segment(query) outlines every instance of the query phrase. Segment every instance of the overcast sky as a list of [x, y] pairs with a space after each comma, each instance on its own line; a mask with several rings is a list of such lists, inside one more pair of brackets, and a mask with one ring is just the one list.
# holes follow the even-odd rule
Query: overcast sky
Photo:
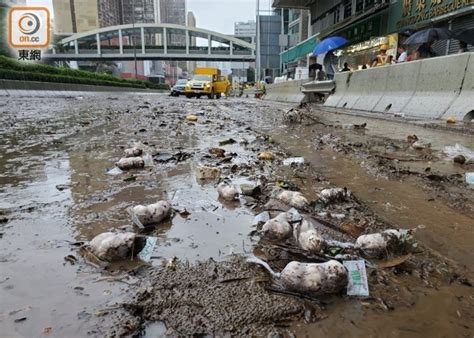
[[[188, 11], [192, 11], [196, 18], [196, 27], [203, 28], [226, 34], [234, 34], [234, 22], [241, 21], [246, 21], [251, 19], [255, 20], [257, 0], [187, 0]], [[272, 0], [260, 0], [260, 10], [269, 10], [271, 5]]]
[[[257, 0], [187, 0], [187, 10], [194, 12], [197, 23], [197, 27], [211, 30], [226, 34], [234, 34], [234, 22], [241, 21], [246, 21], [251, 19], [255, 19]], [[52, 7], [52, 0], [27, 0], [28, 5], [40, 5]], [[262, 11], [269, 10], [272, 2], [272, 0], [260, 0], [260, 8]]]

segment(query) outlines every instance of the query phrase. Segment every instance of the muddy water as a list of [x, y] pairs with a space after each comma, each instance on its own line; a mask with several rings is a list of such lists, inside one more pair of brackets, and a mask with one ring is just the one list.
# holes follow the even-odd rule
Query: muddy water
[[[191, 214], [186, 217], [177, 216], [150, 232], [160, 239], [151, 263], [155, 265], [175, 256], [186, 260], [225, 259], [231, 253], [251, 252], [253, 243], [248, 234], [251, 230], [252, 212], [241, 203], [228, 204], [218, 201], [214, 182], [197, 182], [194, 173], [195, 166], [203, 159], [207, 149], [230, 137], [252, 141], [252, 137], [245, 127], [226, 128], [226, 116], [245, 122], [256, 129], [272, 133], [275, 140], [292, 153], [304, 156], [334, 184], [347, 186], [370, 205], [378, 214], [400, 227], [427, 226], [417, 235], [426, 245], [472, 269], [472, 220], [455, 212], [439, 202], [432, 200], [414, 185], [373, 176], [352, 160], [326, 150], [314, 151], [311, 128], [294, 129], [283, 126], [277, 110], [283, 106], [252, 101], [230, 100], [215, 108], [206, 101], [176, 99], [163, 96], [131, 96], [110, 100], [107, 96], [90, 99], [32, 99], [28, 104], [9, 99], [2, 103], [0, 158], [0, 209], [7, 221], [0, 223], [0, 323], [2, 335], [11, 337], [48, 336], [102, 336], [98, 329], [103, 311], [121, 301], [126, 292], [133, 289], [136, 281], [129, 277], [115, 282], [103, 277], [122, 276], [119, 269], [103, 273], [83, 263], [72, 242], [88, 240], [100, 232], [132, 226], [126, 209], [138, 203], [147, 203], [166, 198], [171, 200], [176, 207], [185, 207]], [[472, 322], [472, 294], [468, 288], [455, 286], [438, 291], [410, 290], [413, 281], [400, 279], [400, 291], [417, 294], [414, 305], [388, 312], [355, 299], [338, 300], [328, 308], [328, 318], [312, 325], [298, 325], [293, 328], [298, 335], [314, 336], [315, 331], [328, 336], [385, 336], [388, 328], [392, 336], [418, 336], [428, 332], [435, 336], [468, 336], [470, 328], [462, 323]], [[192, 160], [158, 165], [151, 169], [131, 173], [137, 177], [132, 183], [123, 180], [131, 174], [113, 176], [105, 173], [123, 153], [121, 148], [134, 141], [147, 141], [149, 146], [164, 152], [186, 151], [192, 154]], [[195, 112], [203, 109], [217, 124], [180, 125], [175, 122], [184, 117], [183, 112]], [[150, 114], [150, 109], [138, 109], [146, 100], [160, 111], [180, 110], [181, 114], [167, 115], [164, 126], [142, 117]], [[238, 152], [244, 163], [251, 163], [250, 155], [238, 144], [224, 146], [228, 152]], [[73, 266], [63, 259], [71, 253], [80, 261]], [[456, 141], [468, 146], [472, 140], [456, 135]], [[394, 129], [383, 123], [383, 134]], [[161, 325], [154, 325], [156, 334], [163, 332]], [[428, 137], [423, 128], [413, 133]], [[315, 194], [310, 185], [306, 192], [311, 195]], [[442, 319], [430, 327], [434, 317]], [[243, 182], [243, 178], [233, 177], [237, 183]], [[368, 132], [378, 133], [376, 126]], [[405, 135], [401, 126], [398, 135]], [[342, 122], [343, 116], [333, 117]]]
[[[177, 216], [146, 234], [157, 236], [159, 240], [151, 264], [161, 264], [162, 260], [178, 257], [192, 262], [212, 257], [217, 260], [226, 258], [229, 254], [250, 252], [252, 244], [248, 234], [251, 230], [253, 214], [239, 202], [229, 204], [218, 201], [214, 182], [197, 182], [194, 173], [195, 167], [210, 146], [217, 146], [219, 141], [236, 135], [236, 130], [221, 130], [218, 134], [201, 130], [205, 125], [162, 132], [167, 126], [158, 126], [140, 118], [150, 110], [135, 108], [147, 100], [153, 101], [153, 106], [160, 106], [161, 99], [131, 96], [122, 100], [92, 99], [32, 99], [29, 105], [10, 100], [4, 103], [3, 126], [10, 125], [1, 130], [2, 142], [0, 152], [0, 209], [5, 220], [0, 226], [0, 261], [1, 267], [0, 290], [0, 320], [2, 335], [10, 337], [48, 336], [69, 337], [85, 336], [89, 333], [100, 336], [98, 329], [101, 318], [98, 314], [123, 299], [124, 292], [136, 282], [127, 278], [118, 282], [112, 282], [96, 269], [83, 264], [72, 243], [91, 239], [99, 233], [125, 227], [133, 230], [127, 208], [140, 203], [145, 204], [168, 198], [176, 208], [186, 208], [191, 214], [186, 217]], [[134, 141], [145, 141], [162, 152], [173, 152], [181, 149], [190, 153], [196, 160], [173, 164], [160, 164], [146, 171], [114, 176], [106, 173], [122, 155], [121, 146], [129, 145]], [[198, 109], [181, 102], [181, 113], [168, 118], [169, 125], [176, 119], [184, 119], [183, 111]], [[73, 255], [80, 261], [73, 266], [64, 260], [66, 255]], [[241, 151], [239, 144], [225, 147], [230, 152]], [[124, 182], [125, 178], [132, 174], [136, 176], [136, 182]], [[115, 114], [117, 110], [124, 111], [126, 106], [132, 109], [129, 114]], [[119, 267], [110, 274], [121, 276]]]
[[[317, 133], [332, 133], [341, 137], [341, 142], [349, 141], [353, 142], [368, 141], [372, 136], [403, 140], [409, 135], [414, 133], [421, 139], [431, 143], [434, 151], [440, 153], [445, 146], [457, 143], [474, 150], [474, 139], [469, 135], [462, 135], [424, 128], [420, 126], [325, 112], [319, 115], [325, 123], [340, 126], [346, 124], [360, 124], [368, 121], [368, 127], [363, 134], [341, 129], [329, 128], [319, 125], [305, 126], [286, 126], [279, 117], [281, 105], [266, 103], [268, 107], [262, 119], [253, 124], [256, 128], [271, 135], [283, 148], [296, 156], [303, 156], [334, 185], [345, 186], [355, 192], [357, 196], [367, 202], [374, 211], [396, 227], [405, 228], [414, 228], [419, 225], [426, 226], [425, 230], [417, 232], [416, 236], [431, 248], [465, 267], [470, 274], [474, 277], [474, 253], [471, 248], [474, 243], [474, 220], [451, 208], [441, 201], [433, 198], [410, 181], [390, 180], [368, 170], [361, 161], [357, 161], [327, 148], [316, 152], [315, 137]], [[416, 164], [419, 166], [436, 168], [439, 172], [452, 173], [465, 173], [463, 169], [444, 159]], [[242, 114], [244, 118], [250, 115]]]
[[[474, 276], [474, 254], [472, 250], [474, 243], [474, 219], [451, 208], [441, 201], [434, 199], [411, 180], [391, 180], [368, 170], [364, 163], [329, 149], [315, 150], [314, 140], [316, 133], [333, 133], [345, 141], [355, 142], [366, 141], [371, 137], [391, 138], [395, 140], [404, 140], [406, 135], [413, 134], [432, 144], [433, 149], [440, 153], [445, 146], [457, 143], [474, 150], [474, 141], [472, 137], [400, 123], [326, 112], [320, 112], [317, 116], [328, 125], [359, 124], [367, 122], [369, 126], [364, 134], [316, 125], [310, 127], [285, 125], [278, 115], [290, 105], [267, 103], [261, 118], [253, 127], [270, 135], [284, 149], [295, 156], [302, 156], [335, 185], [346, 186], [369, 205], [374, 212], [395, 227], [410, 228], [423, 225], [424, 229], [416, 233], [416, 238], [433, 250], [457, 263], [470, 277]], [[472, 289], [457, 285], [436, 290], [418, 290], [423, 294], [415, 296], [416, 288], [410, 279], [400, 276], [398, 293], [411, 295], [413, 302], [393, 310], [375, 302], [360, 301], [355, 299], [338, 301], [330, 307], [327, 318], [317, 323], [292, 327], [297, 336], [313, 337], [316, 331], [320, 336], [345, 337], [419, 337], [423, 336], [442, 337], [472, 337], [473, 327], [468, 323], [473, 321], [472, 309], [474, 298]], [[437, 163], [429, 162], [414, 164], [422, 168], [429, 166], [442, 173], [462, 173], [466, 171], [441, 158]], [[237, 118], [253, 119], [248, 114], [240, 113]], [[252, 103], [247, 103], [245, 111], [252, 110]], [[257, 107], [261, 103], [253, 103]]]

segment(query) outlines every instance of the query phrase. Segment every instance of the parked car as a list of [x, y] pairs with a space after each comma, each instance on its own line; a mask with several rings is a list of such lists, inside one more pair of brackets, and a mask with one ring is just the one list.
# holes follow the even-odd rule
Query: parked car
[[170, 95], [173, 96], [178, 96], [182, 94], [183, 96], [185, 93], [185, 89], [187, 82], [187, 80], [185, 79], [179, 79], [176, 83], [171, 89], [171, 91]]

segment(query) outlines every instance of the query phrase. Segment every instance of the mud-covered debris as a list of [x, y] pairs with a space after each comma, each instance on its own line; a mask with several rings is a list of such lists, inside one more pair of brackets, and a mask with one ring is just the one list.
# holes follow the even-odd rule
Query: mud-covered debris
[[269, 271], [273, 278], [280, 280], [287, 289], [295, 291], [299, 293], [310, 293], [314, 295], [330, 294], [337, 293], [344, 289], [347, 285], [348, 281], [347, 270], [341, 263], [335, 260], [330, 260], [324, 263], [304, 263], [296, 261], [292, 261], [285, 266], [281, 273], [274, 272], [266, 262], [256, 257], [251, 257], [246, 260], [251, 263], [259, 264]]
[[263, 224], [269, 220], [270, 220], [270, 214], [266, 211], [264, 211], [254, 217], [252, 224], [253, 226], [257, 226], [261, 224]]
[[[303, 302], [297, 298], [268, 292], [265, 288], [272, 281], [262, 270], [248, 264], [237, 257], [224, 262], [207, 261], [193, 265], [186, 264], [178, 261], [170, 268], [166, 267], [155, 271], [149, 278], [149, 287], [144, 287], [137, 290], [138, 295], [128, 302], [125, 306], [135, 318], [139, 318], [144, 325], [146, 321], [164, 321], [168, 329], [180, 336], [207, 335], [263, 336], [276, 325], [302, 317], [305, 307]], [[122, 335], [128, 335], [132, 334], [124, 321], [119, 319], [119, 326], [116, 330], [123, 330]]]
[[448, 157], [453, 159], [458, 156], [461, 155], [465, 158], [465, 160], [464, 164], [473, 164], [474, 162], [474, 151], [470, 149], [459, 144], [455, 144], [454, 146], [446, 146], [443, 151]]
[[446, 123], [449, 124], [454, 124], [456, 123], [456, 119], [452, 116], [451, 116], [447, 118]]
[[287, 213], [279, 213], [276, 217], [265, 222], [262, 229], [263, 236], [269, 239], [276, 240], [283, 240], [291, 236], [293, 228], [289, 222]]
[[142, 168], [146, 165], [142, 157], [128, 157], [126, 158], [121, 158], [117, 163], [116, 161], [116, 166], [122, 170], [137, 169]]
[[144, 226], [159, 223], [170, 216], [172, 211], [171, 204], [167, 201], [158, 201], [156, 203], [144, 206], [145, 205], [138, 205], [132, 208], [132, 214], [136, 217], [139, 222], [139, 227], [141, 223]]
[[201, 180], [210, 179], [216, 179], [221, 175], [221, 171], [219, 168], [207, 166], [198, 166], [196, 170], [196, 175], [197, 179]]
[[60, 185], [56, 185], [56, 189], [60, 191], [62, 191], [70, 188], [72, 186], [69, 184], [58, 184]]
[[303, 218], [301, 214], [295, 208], [291, 208], [291, 209], [287, 211], [288, 217], [290, 223], [299, 222], [303, 220]]
[[136, 147], [129, 148], [124, 150], [124, 153], [125, 157], [129, 158], [134, 157], [138, 157], [142, 155], [143, 153], [143, 149], [135, 146]]
[[223, 146], [233, 144], [237, 142], [237, 141], [232, 138], [230, 138], [219, 142], [219, 146]]
[[240, 188], [242, 195], [249, 196], [256, 196], [260, 194], [261, 193], [261, 189], [259, 185], [247, 184], [242, 184], [241, 183]]
[[428, 143], [421, 140], [417, 140], [411, 144], [411, 147], [416, 150], [421, 150], [426, 149], [431, 147], [431, 143]]
[[355, 247], [361, 251], [366, 257], [371, 258], [387, 256], [393, 254], [403, 251], [404, 247], [410, 237], [408, 231], [402, 229], [398, 230], [390, 229], [379, 233], [368, 234], [359, 236], [356, 241]]
[[211, 148], [210, 150], [209, 148], [209, 153], [215, 156], [216, 157], [220, 158], [225, 157], [225, 150], [221, 148]]
[[305, 161], [304, 157], [290, 157], [292, 158], [288, 158], [284, 160], [283, 161], [283, 165], [288, 166], [293, 166], [302, 165], [306, 162]]
[[275, 198], [289, 205], [298, 209], [303, 209], [308, 207], [309, 203], [307, 199], [305, 198], [301, 192], [284, 190], [280, 191], [276, 191]]
[[350, 196], [351, 196], [351, 192], [346, 188], [342, 188], [328, 188], [321, 190], [319, 194], [319, 198], [323, 203], [328, 204], [336, 203], [341, 202], [347, 201]]
[[186, 120], [192, 122], [196, 122], [198, 119], [199, 118], [195, 115], [194, 115], [190, 114], [192, 115], [187, 115], [186, 118]]
[[365, 129], [367, 125], [367, 123], [362, 123], [364, 124], [345, 124], [342, 126], [344, 130], [345, 129], [351, 129], [358, 130]]
[[268, 160], [270, 161], [275, 159], [275, 157], [273, 153], [269, 152], [262, 152], [258, 154], [258, 159], [263, 160]]
[[106, 171], [107, 174], [110, 175], [119, 175], [123, 173], [123, 172], [120, 168], [116, 167], [112, 168], [108, 168]]
[[324, 263], [304, 263], [293, 261], [287, 264], [281, 273], [281, 280], [287, 288], [300, 292], [308, 292], [318, 294], [329, 294], [338, 293], [346, 287], [348, 281], [346, 268], [339, 262], [335, 260], [331, 260]]
[[234, 185], [229, 182], [222, 182], [218, 184], [217, 190], [219, 197], [220, 198], [226, 201], [233, 201], [238, 199], [239, 194], [237, 189]]
[[407, 143], [411, 144], [417, 141], [418, 141], [418, 139], [417, 135], [413, 134], [414, 135], [408, 135], [407, 138]]
[[91, 240], [89, 244], [89, 248], [95, 256], [102, 260], [109, 261], [116, 261], [130, 258], [134, 256], [143, 249], [145, 242], [145, 238], [129, 232], [127, 233], [118, 233], [106, 232], [98, 235]]
[[303, 220], [302, 222], [294, 225], [293, 235], [296, 242], [300, 248], [307, 251], [311, 253], [319, 253], [323, 251], [327, 246], [325, 241], [318, 232], [312, 223], [307, 220]]
[[461, 165], [466, 163], [466, 159], [464, 155], [457, 155], [453, 158], [453, 162], [458, 164], [462, 164]]

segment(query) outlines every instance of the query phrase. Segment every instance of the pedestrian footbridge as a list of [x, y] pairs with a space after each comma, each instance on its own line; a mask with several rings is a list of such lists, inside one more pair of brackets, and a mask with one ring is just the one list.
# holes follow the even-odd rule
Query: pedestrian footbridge
[[255, 61], [255, 45], [241, 39], [205, 29], [172, 24], [163, 24], [141, 23], [106, 27], [86, 32], [74, 34], [62, 40], [43, 56], [52, 60], [146, 60], [227, 61]]

